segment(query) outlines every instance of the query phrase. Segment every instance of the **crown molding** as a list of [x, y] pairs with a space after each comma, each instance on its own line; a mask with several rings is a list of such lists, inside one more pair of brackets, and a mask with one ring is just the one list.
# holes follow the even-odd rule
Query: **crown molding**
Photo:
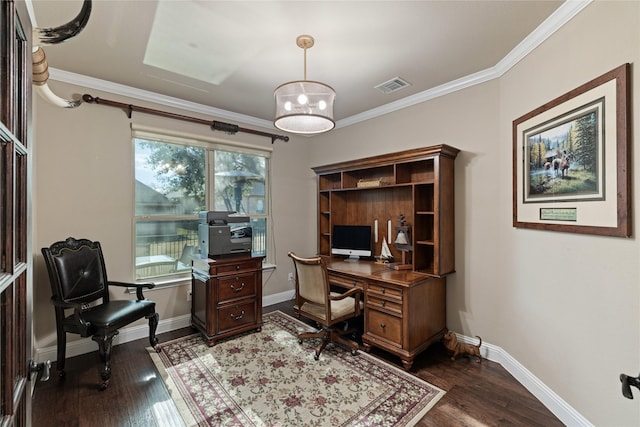
[[490, 68], [461, 78], [422, 92], [415, 94], [381, 106], [343, 119], [336, 122], [336, 128], [346, 127], [360, 122], [384, 115], [436, 98], [482, 83], [498, 77], [493, 68]]
[[522, 41], [494, 67], [497, 77], [501, 76], [509, 70], [546, 40], [559, 29], [562, 27], [594, 0], [567, 0], [539, 26]]
[[343, 119], [336, 122], [336, 128], [344, 127], [377, 117], [439, 97], [498, 78], [508, 71], [581, 11], [594, 0], [567, 0], [551, 15], [500, 61], [495, 66], [410, 96]]
[[[508, 71], [592, 2], [594, 0], [567, 0], [552, 14], [499, 62], [495, 66], [436, 87], [337, 121], [336, 129], [348, 126], [384, 115], [498, 78]], [[258, 118], [196, 103], [189, 101], [115, 83], [53, 68], [50, 68], [50, 79], [133, 98], [183, 110], [218, 117], [222, 119], [234, 121], [269, 129], [275, 129], [271, 121]]]
[[139, 100], [151, 102], [156, 104], [180, 109], [188, 111], [212, 116], [223, 119], [230, 120], [270, 129], [275, 129], [272, 122], [254, 117], [196, 103], [178, 98], [168, 96], [116, 83], [58, 69], [50, 67], [49, 70], [51, 80], [62, 82], [119, 95]]

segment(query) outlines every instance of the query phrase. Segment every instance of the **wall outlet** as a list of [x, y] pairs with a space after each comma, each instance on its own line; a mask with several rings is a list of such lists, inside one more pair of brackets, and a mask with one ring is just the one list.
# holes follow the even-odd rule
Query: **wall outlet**
[[294, 274], [291, 272], [289, 272], [288, 275], [288, 280], [289, 282], [293, 282], [294, 278]]

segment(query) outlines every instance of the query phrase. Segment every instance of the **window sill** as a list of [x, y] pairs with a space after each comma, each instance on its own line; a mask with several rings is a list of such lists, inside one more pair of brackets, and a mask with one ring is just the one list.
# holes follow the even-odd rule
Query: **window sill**
[[[145, 289], [144, 292], [150, 292], [155, 290], [187, 285], [191, 284], [191, 275], [181, 275], [179, 276], [170, 276], [162, 278], [153, 279], [145, 280], [141, 280], [137, 283], [154, 283], [156, 286], [152, 289]], [[274, 264], [269, 264], [265, 263], [262, 267], [263, 271], [271, 271], [276, 269], [278, 267]], [[136, 288], [132, 287], [127, 288], [127, 293], [134, 294], [136, 293]]]
[[[155, 290], [187, 285], [191, 285], [191, 279], [190, 275], [180, 275], [182, 276], [177, 276], [162, 278], [151, 278], [147, 280], [141, 280], [136, 283], [154, 283], [155, 287], [152, 289], [144, 289], [143, 292], [151, 292]], [[136, 293], [136, 288], [132, 287], [127, 288], [127, 293], [134, 294]]]

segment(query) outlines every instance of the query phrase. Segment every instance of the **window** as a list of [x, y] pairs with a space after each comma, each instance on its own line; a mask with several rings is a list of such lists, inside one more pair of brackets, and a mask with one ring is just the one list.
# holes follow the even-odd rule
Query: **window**
[[[270, 152], [241, 146], [235, 147], [214, 142], [134, 131], [135, 185], [135, 278], [141, 280], [166, 276], [187, 275], [190, 270], [189, 256], [198, 251], [198, 238], [199, 212], [211, 210], [235, 212], [249, 217], [251, 229], [253, 255], [267, 256], [268, 216], [268, 169]], [[245, 233], [247, 224], [231, 224], [231, 233]]]

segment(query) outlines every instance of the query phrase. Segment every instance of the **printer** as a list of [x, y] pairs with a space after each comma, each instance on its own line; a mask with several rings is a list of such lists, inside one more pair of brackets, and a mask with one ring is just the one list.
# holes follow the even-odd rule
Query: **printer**
[[250, 217], [239, 215], [231, 211], [202, 211], [199, 215], [200, 222], [198, 226], [200, 255], [203, 257], [208, 257], [213, 259], [234, 256], [243, 256], [250, 257], [252, 250], [252, 230], [250, 224]]

